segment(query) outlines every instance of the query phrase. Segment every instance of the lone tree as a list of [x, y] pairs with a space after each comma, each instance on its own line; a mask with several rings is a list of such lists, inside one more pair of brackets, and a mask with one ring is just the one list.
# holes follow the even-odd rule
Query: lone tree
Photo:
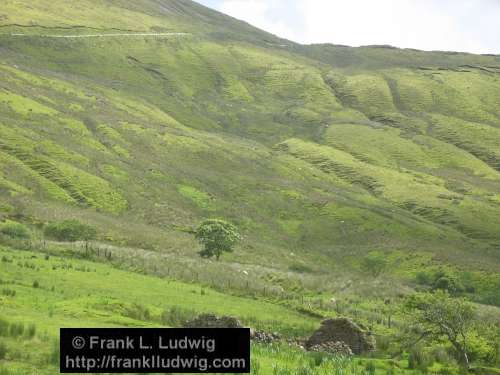
[[445, 291], [438, 290], [433, 293], [420, 293], [409, 296], [405, 302], [405, 308], [414, 327], [419, 336], [413, 343], [423, 340], [435, 340], [443, 338], [447, 339], [451, 344], [455, 350], [463, 367], [469, 369], [468, 347], [470, 334], [475, 315], [475, 307], [469, 302], [462, 298], [453, 298]]
[[88, 249], [88, 243], [96, 238], [97, 230], [93, 227], [89, 225], [85, 224], [73, 219], [74, 220], [66, 220], [59, 222], [54, 222], [47, 225], [44, 230], [44, 234], [49, 238], [59, 241], [66, 241], [70, 242], [83, 241], [85, 242], [85, 248]]
[[203, 247], [203, 249], [198, 253], [203, 257], [210, 258], [215, 256], [218, 261], [223, 252], [232, 252], [234, 246], [241, 238], [235, 226], [223, 220], [217, 219], [209, 219], [202, 222], [196, 230], [195, 232], [195, 236]]

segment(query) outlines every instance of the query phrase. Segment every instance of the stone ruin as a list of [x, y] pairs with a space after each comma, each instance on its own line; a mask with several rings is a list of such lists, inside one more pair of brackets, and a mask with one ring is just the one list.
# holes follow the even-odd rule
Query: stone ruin
[[[184, 323], [182, 327], [189, 328], [243, 328], [243, 326], [239, 320], [233, 317], [229, 316], [223, 316], [219, 317], [215, 315], [211, 314], [202, 314], [197, 317]], [[250, 329], [250, 334], [252, 341], [267, 344], [280, 339], [280, 336], [276, 333], [271, 333], [257, 330], [253, 329]]]
[[218, 317], [218, 316], [211, 314], [202, 314], [197, 317], [191, 320], [185, 322], [183, 325], [186, 328], [243, 328], [243, 327], [239, 320], [233, 317], [227, 316]]
[[345, 346], [349, 348], [351, 352], [358, 355], [367, 352], [375, 350], [375, 338], [371, 333], [349, 319], [345, 318], [338, 318], [334, 319], [327, 319], [322, 322], [320, 328], [314, 332], [310, 338], [305, 342], [305, 348], [310, 351], [325, 351], [335, 353], [347, 353]]

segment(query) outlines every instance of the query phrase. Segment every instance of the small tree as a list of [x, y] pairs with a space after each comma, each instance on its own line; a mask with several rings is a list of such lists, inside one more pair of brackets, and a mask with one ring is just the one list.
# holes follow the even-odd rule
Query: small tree
[[214, 255], [218, 261], [223, 252], [232, 252], [234, 246], [241, 238], [235, 226], [223, 220], [215, 219], [210, 219], [202, 222], [195, 232], [195, 236], [203, 247], [203, 249], [198, 253], [203, 257], [212, 258]]
[[93, 227], [89, 225], [85, 224], [73, 219], [74, 220], [66, 220], [64, 221], [51, 223], [46, 226], [44, 230], [44, 234], [48, 237], [58, 241], [66, 241], [70, 242], [81, 241], [85, 241], [86, 249], [88, 246], [88, 242], [94, 240], [97, 234], [97, 230]]
[[369, 273], [374, 277], [380, 276], [386, 269], [388, 265], [388, 261], [383, 253], [376, 252], [372, 252], [362, 259], [361, 266], [363, 270]]
[[411, 322], [419, 336], [413, 343], [415, 344], [423, 339], [430, 340], [435, 340], [443, 338], [447, 339], [451, 344], [457, 353], [461, 363], [465, 368], [469, 368], [468, 346], [472, 327], [475, 315], [475, 307], [469, 302], [462, 298], [451, 298], [447, 291], [437, 291], [433, 293], [419, 293], [408, 297], [405, 303], [405, 308]]

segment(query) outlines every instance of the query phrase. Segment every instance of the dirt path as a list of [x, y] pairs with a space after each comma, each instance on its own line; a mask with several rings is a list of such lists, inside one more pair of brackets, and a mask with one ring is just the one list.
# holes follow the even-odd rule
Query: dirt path
[[122, 37], [146, 37], [150, 36], [155, 37], [178, 36], [185, 36], [192, 35], [188, 33], [176, 32], [172, 32], [168, 33], [118, 33], [96, 34], [79, 34], [67, 35], [45, 34], [27, 34], [19, 33], [3, 34], [15, 37], [31, 37], [54, 38], [99, 38]]

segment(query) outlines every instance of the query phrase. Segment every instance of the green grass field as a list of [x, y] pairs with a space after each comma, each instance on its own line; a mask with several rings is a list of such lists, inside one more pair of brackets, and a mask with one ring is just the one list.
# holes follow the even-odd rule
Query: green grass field
[[[319, 319], [297, 311], [291, 303], [287, 305], [275, 299], [258, 299], [224, 294], [202, 284], [186, 283], [166, 278], [159, 278], [120, 270], [105, 264], [87, 261], [73, 257], [64, 257], [36, 252], [0, 248], [0, 268], [2, 277], [0, 281], [2, 312], [0, 319], [0, 347], [4, 348], [0, 370], [4, 374], [55, 374], [58, 367], [58, 353], [57, 340], [59, 328], [80, 326], [91, 327], [162, 327], [177, 326], [184, 320], [202, 313], [228, 314], [239, 318], [246, 326], [281, 333], [286, 337], [303, 336], [317, 327]], [[322, 355], [309, 354], [284, 344], [262, 345], [255, 344], [252, 349], [252, 365], [254, 374], [295, 373], [299, 368], [309, 374], [329, 374], [334, 373], [365, 374], [368, 362], [376, 369], [375, 373], [385, 374], [389, 371], [411, 372], [404, 360], [343, 359]]]

